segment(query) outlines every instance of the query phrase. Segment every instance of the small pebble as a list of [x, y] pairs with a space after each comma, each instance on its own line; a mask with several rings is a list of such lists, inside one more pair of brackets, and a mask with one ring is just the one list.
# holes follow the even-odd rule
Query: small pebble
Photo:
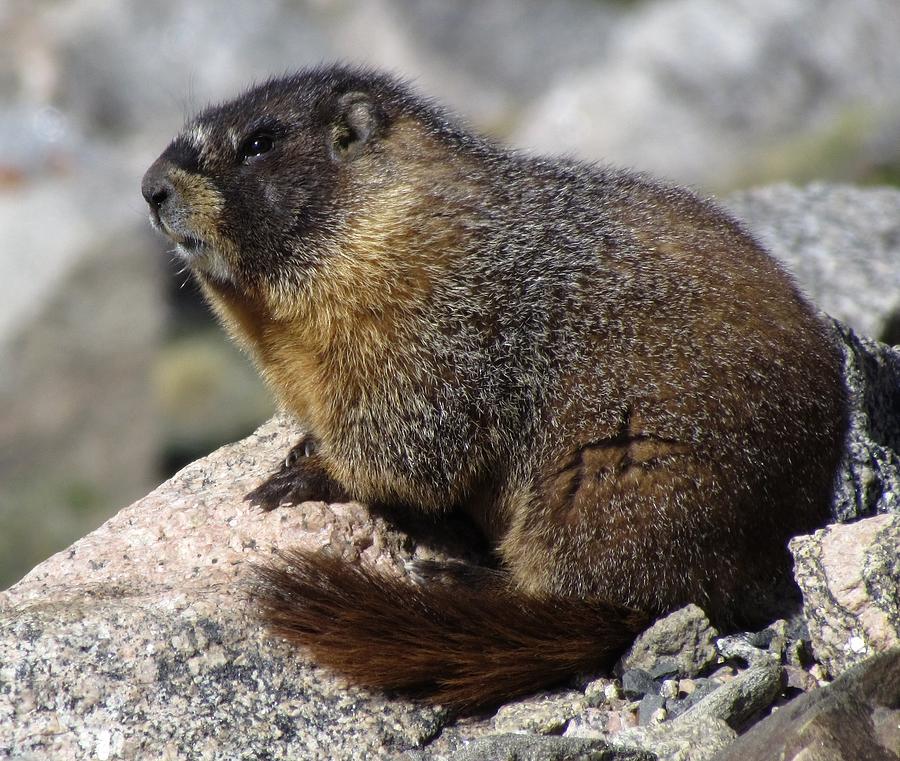
[[678, 697], [679, 691], [678, 680], [668, 679], [662, 682], [659, 693], [661, 697], [669, 699]]
[[787, 665], [783, 667], [786, 678], [786, 683], [788, 687], [807, 692], [818, 687], [818, 680], [805, 670], [791, 665]]
[[644, 726], [653, 723], [653, 717], [661, 710], [665, 715], [664, 699], [661, 695], [647, 694], [641, 699], [638, 710], [638, 721], [639, 725]]
[[606, 727], [607, 733], [611, 735], [627, 728], [632, 727], [637, 725], [637, 718], [633, 712], [629, 711], [610, 711], [608, 715], [608, 721]]
[[668, 657], [659, 657], [648, 672], [652, 679], [657, 680], [664, 678], [678, 676], [680, 670], [678, 662], [674, 658]]
[[691, 692], [682, 699], [670, 699], [666, 701], [666, 707], [670, 718], [674, 718], [682, 714], [709, 694], [722, 684], [718, 682], [709, 680], [710, 679], [696, 679], [694, 682]]
[[639, 698], [647, 694], [658, 694], [659, 690], [659, 686], [650, 676], [647, 672], [641, 669], [631, 669], [623, 673], [621, 678], [622, 690], [625, 696], [631, 699]]
[[828, 679], [827, 674], [823, 666], [816, 662], [809, 670], [810, 675], [817, 680], [819, 685], [823, 685], [828, 683]]

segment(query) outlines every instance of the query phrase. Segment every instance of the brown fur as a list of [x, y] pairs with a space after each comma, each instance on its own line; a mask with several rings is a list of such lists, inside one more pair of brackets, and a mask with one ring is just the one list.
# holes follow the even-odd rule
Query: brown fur
[[[437, 584], [426, 588], [323, 554], [292, 552], [283, 557], [283, 567], [264, 566], [260, 571], [269, 591], [264, 596], [267, 618], [278, 635], [304, 643], [317, 661], [351, 677], [362, 686], [401, 692], [463, 711], [493, 706], [513, 695], [526, 694], [561, 681], [574, 672], [609, 668], [613, 659], [650, 622], [645, 615], [603, 602], [520, 596], [502, 588], [486, 592], [456, 585]], [[399, 600], [411, 615], [397, 617]], [[399, 669], [398, 650], [405, 653]]]
[[813, 309], [756, 241], [721, 210], [689, 193], [629, 173], [519, 156], [463, 132], [391, 79], [346, 69], [322, 69], [268, 84], [199, 117], [146, 174], [143, 188], [157, 222], [176, 240], [228, 331], [249, 351], [280, 400], [309, 430], [315, 453], [296, 457], [250, 496], [269, 510], [286, 501], [341, 495], [427, 514], [466, 513], [478, 524], [495, 552], [500, 571], [435, 574], [420, 586], [315, 555], [294, 553], [262, 571], [261, 605], [276, 631], [311, 649], [316, 659], [366, 686], [400, 690], [460, 707], [483, 706], [559, 680], [574, 671], [607, 665], [649, 618], [694, 601], [720, 626], [760, 625], [793, 594], [786, 540], [825, 521], [847, 422], [839, 355]]

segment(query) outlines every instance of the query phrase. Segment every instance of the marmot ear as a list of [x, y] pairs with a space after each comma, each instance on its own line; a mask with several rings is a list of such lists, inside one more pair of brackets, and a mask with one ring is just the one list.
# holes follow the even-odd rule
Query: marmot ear
[[334, 158], [341, 161], [351, 160], [360, 154], [367, 143], [379, 127], [383, 116], [369, 94], [362, 92], [349, 92], [339, 97], [336, 106], [336, 112], [331, 131], [331, 151]]

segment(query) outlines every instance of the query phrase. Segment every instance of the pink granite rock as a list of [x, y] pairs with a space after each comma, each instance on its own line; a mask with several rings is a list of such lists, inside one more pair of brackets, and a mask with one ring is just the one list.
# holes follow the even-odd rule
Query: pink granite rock
[[844, 525], [832, 525], [811, 535], [794, 538], [790, 545], [795, 561], [795, 577], [803, 593], [805, 616], [816, 657], [836, 676], [867, 657], [900, 644], [900, 514], [884, 514]]

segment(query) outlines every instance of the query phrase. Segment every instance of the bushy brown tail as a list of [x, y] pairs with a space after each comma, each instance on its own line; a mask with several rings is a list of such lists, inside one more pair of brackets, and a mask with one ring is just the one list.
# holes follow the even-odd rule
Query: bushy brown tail
[[511, 591], [469, 589], [459, 584], [433, 583], [418, 585], [323, 554], [296, 551], [282, 555], [283, 565], [259, 567], [261, 606], [274, 632], [309, 649], [317, 662], [347, 676], [353, 682], [366, 687], [398, 692], [465, 711], [488, 707], [559, 682], [575, 673], [608, 667], [648, 623], [646, 616], [633, 610], [603, 602], [531, 597]]

